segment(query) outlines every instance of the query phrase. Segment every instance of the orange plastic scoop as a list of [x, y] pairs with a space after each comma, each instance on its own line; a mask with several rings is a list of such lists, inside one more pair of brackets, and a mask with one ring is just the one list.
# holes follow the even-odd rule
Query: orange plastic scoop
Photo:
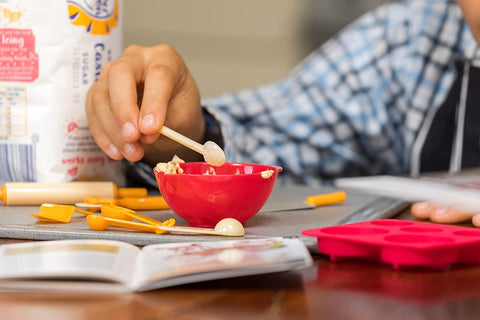
[[[157, 226], [148, 224], [122, 220], [120, 219], [109, 218], [104, 216], [96, 215], [91, 215], [87, 216], [87, 222], [89, 226], [92, 230], [98, 231], [102, 231], [106, 230], [109, 226], [113, 226], [142, 231], [153, 232], [159, 234], [167, 232], [163, 230], [157, 229]], [[159, 225], [167, 227], [172, 227], [175, 223], [175, 219], [169, 219]]]
[[49, 221], [69, 223], [71, 219], [75, 211], [76, 212], [88, 215], [92, 214], [92, 212], [79, 209], [73, 206], [69, 205], [61, 205], [57, 204], [43, 203], [40, 207], [38, 215], [37, 213], [28, 212], [29, 214], [35, 217], [40, 220]]
[[307, 197], [305, 203], [310, 204], [317, 206], [321, 206], [334, 204], [344, 202], [346, 199], [346, 193], [342, 191], [336, 191], [338, 192], [334, 192]]

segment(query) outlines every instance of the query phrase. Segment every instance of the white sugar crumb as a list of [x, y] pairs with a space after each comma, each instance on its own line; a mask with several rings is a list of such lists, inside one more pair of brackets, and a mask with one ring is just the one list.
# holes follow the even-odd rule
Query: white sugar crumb
[[[162, 162], [158, 163], [155, 167], [155, 170], [159, 172], [163, 172], [166, 174], [183, 174], [184, 172], [180, 165], [181, 164], [185, 163], [185, 161], [176, 155], [168, 162]], [[214, 167], [210, 167], [202, 174], [205, 175], [216, 175], [216, 172]]]
[[166, 163], [162, 162], [158, 163], [155, 168], [155, 170], [159, 172], [163, 172], [166, 174], [183, 174], [184, 170], [181, 168], [179, 164], [184, 163], [185, 163], [185, 161], [177, 156], [176, 154], [172, 159], [172, 160]]
[[216, 175], [215, 169], [212, 167], [210, 167], [207, 172], [206, 170], [203, 174], [204, 175]]
[[272, 169], [268, 170], [265, 170], [261, 172], [261, 176], [263, 179], [267, 179], [271, 177], [274, 173], [274, 170], [270, 170]]
[[172, 163], [185, 163], [185, 161], [176, 155], [175, 154], [171, 161], [168, 162]]

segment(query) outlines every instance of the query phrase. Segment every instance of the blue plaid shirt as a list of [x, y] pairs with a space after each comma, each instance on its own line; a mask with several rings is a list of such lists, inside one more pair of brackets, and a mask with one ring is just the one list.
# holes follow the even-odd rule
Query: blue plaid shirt
[[[313, 52], [286, 77], [278, 82], [209, 99], [204, 99], [203, 103], [210, 114], [218, 121], [228, 161], [261, 163], [283, 166], [279, 181], [315, 185], [326, 184], [336, 177], [380, 174], [400, 174], [409, 172], [413, 147], [428, 111], [439, 106], [445, 99], [455, 79], [455, 72], [452, 66], [455, 59], [468, 57], [475, 52], [476, 43], [463, 19], [461, 11], [454, 0], [413, 0], [387, 4], [365, 15]], [[215, 125], [210, 125], [209, 130], [215, 131]]]

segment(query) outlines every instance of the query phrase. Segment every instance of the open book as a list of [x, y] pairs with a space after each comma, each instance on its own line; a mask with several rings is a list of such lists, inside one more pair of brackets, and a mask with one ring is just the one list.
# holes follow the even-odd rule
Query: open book
[[0, 290], [31, 290], [54, 291], [58, 290], [77, 291], [144, 291], [193, 282], [290, 270], [307, 267], [312, 264], [312, 258], [302, 241], [298, 239], [267, 238], [263, 239], [216, 241], [208, 242], [174, 243], [149, 245], [141, 249], [125, 242], [106, 240], [65, 240], [8, 244], [0, 246]]

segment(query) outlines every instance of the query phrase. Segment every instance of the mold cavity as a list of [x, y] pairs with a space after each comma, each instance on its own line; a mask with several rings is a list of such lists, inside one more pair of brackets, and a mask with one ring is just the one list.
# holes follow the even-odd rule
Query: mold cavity
[[439, 228], [425, 227], [404, 227], [399, 230], [410, 232], [416, 232], [420, 233], [429, 232], [440, 232], [443, 230]]
[[390, 242], [399, 243], [419, 243], [417, 244], [426, 243], [452, 243], [456, 241], [453, 238], [445, 237], [430, 236], [426, 235], [403, 234], [402, 234], [397, 234], [399, 235], [390, 235], [385, 237], [385, 240]]
[[370, 223], [374, 225], [387, 226], [406, 226], [413, 225], [413, 222], [408, 221], [396, 220], [375, 220], [377, 221], [373, 221]]
[[385, 229], [375, 228], [371, 228], [351, 227], [334, 227], [330, 228], [326, 228], [322, 230], [322, 232], [330, 234], [352, 235], [364, 235], [385, 234], [389, 232], [389, 231]]
[[455, 235], [462, 236], [473, 237], [480, 236], [480, 231], [460, 230], [462, 231], [454, 231], [453, 234]]

